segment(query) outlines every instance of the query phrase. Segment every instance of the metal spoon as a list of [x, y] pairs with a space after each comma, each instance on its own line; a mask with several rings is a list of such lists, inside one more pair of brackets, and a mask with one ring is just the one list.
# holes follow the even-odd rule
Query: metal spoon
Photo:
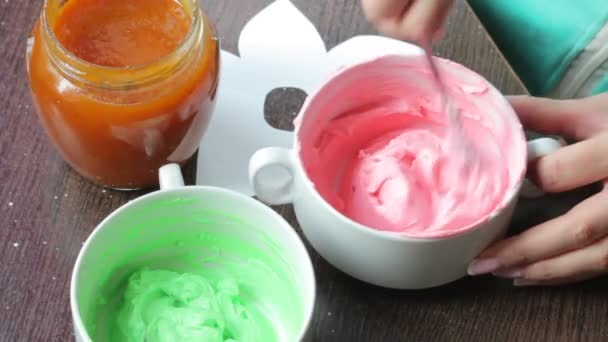
[[442, 97], [443, 110], [447, 113], [450, 121], [450, 139], [452, 144], [456, 147], [458, 152], [462, 154], [466, 162], [470, 161], [470, 150], [461, 124], [459, 118], [459, 112], [454, 104], [444, 83], [438, 68], [434, 60], [432, 53], [432, 40], [429, 38], [423, 41], [422, 45], [427, 63], [432, 73], [438, 89]]
[[422, 45], [425, 53], [425, 57], [428, 65], [433, 75], [436, 84], [441, 94], [442, 98], [443, 109], [448, 113], [451, 123], [455, 127], [459, 127], [458, 113], [453, 105], [444, 83], [442, 79], [438, 69], [433, 58], [431, 47], [432, 44], [429, 38]]

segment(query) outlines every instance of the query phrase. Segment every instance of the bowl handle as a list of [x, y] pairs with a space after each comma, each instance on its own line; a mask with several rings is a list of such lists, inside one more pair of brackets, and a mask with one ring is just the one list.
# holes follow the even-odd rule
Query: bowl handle
[[173, 189], [180, 188], [185, 186], [180, 166], [177, 164], [169, 164], [164, 166], [159, 169], [159, 177], [160, 189], [163, 190]]
[[[552, 153], [568, 144], [562, 139], [555, 139], [546, 137], [533, 140], [528, 142], [528, 163], [536, 160], [542, 157]], [[535, 198], [544, 196], [544, 192], [530, 180], [526, 178], [524, 181], [521, 193], [521, 197], [526, 198]]]
[[[295, 163], [291, 150], [277, 147], [270, 147], [259, 150], [251, 157], [249, 165], [249, 176], [250, 182], [253, 187], [255, 195], [262, 201], [270, 205], [281, 205], [291, 203], [294, 197]], [[269, 184], [261, 179], [260, 174], [263, 169], [274, 166], [284, 168], [289, 174], [289, 179], [286, 183], [278, 185], [276, 184]]]

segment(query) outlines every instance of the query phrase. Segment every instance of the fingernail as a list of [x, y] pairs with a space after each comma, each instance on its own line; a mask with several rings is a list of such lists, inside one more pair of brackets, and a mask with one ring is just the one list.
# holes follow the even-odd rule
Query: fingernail
[[490, 273], [495, 271], [499, 269], [500, 265], [497, 259], [478, 259], [472, 261], [469, 266], [467, 271], [469, 275], [473, 276], [478, 275]]
[[525, 279], [516, 279], [513, 281], [513, 285], [518, 287], [522, 287], [538, 285], [539, 283], [538, 281]]
[[502, 278], [511, 278], [509, 279], [517, 278], [521, 278], [523, 275], [523, 269], [519, 268], [514, 268], [512, 269], [501, 270], [499, 271], [493, 272], [493, 275]]

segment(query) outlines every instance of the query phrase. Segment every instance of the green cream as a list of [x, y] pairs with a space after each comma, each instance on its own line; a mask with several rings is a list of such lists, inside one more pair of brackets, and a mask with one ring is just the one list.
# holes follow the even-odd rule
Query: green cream
[[120, 336], [116, 336], [117, 340], [138, 341], [210, 341], [257, 341], [277, 338], [268, 335], [272, 330], [272, 322], [250, 302], [244, 299], [238, 284], [233, 279], [226, 279], [213, 284], [201, 275], [160, 270], [143, 269], [130, 277], [125, 291], [123, 304], [117, 317], [117, 324]]
[[198, 197], [185, 195], [178, 199], [157, 200], [153, 202], [139, 203], [117, 217], [90, 248], [83, 262], [82, 281], [78, 291], [79, 305], [87, 330], [95, 342], [231, 341], [272, 341], [296, 340], [303, 323], [305, 311], [302, 301], [302, 289], [292, 265], [285, 258], [285, 250], [253, 222], [248, 222], [235, 215], [213, 209], [213, 203], [208, 203]]

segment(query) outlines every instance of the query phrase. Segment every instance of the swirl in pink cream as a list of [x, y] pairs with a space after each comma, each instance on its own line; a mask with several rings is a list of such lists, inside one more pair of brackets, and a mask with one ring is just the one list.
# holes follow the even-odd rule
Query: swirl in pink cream
[[336, 209], [349, 218], [373, 229], [400, 233], [410, 237], [429, 238], [447, 237], [470, 229], [506, 204], [517, 188], [525, 170], [526, 148], [522, 129], [512, 110], [501, 95], [483, 79], [460, 65], [439, 58], [443, 77], [459, 114], [460, 132], [450, 125], [450, 118], [442, 111], [441, 98], [436, 91], [430, 73], [420, 58], [385, 58], [358, 66], [333, 78], [308, 104], [304, 121], [297, 123], [300, 152], [307, 174], [320, 194]]

